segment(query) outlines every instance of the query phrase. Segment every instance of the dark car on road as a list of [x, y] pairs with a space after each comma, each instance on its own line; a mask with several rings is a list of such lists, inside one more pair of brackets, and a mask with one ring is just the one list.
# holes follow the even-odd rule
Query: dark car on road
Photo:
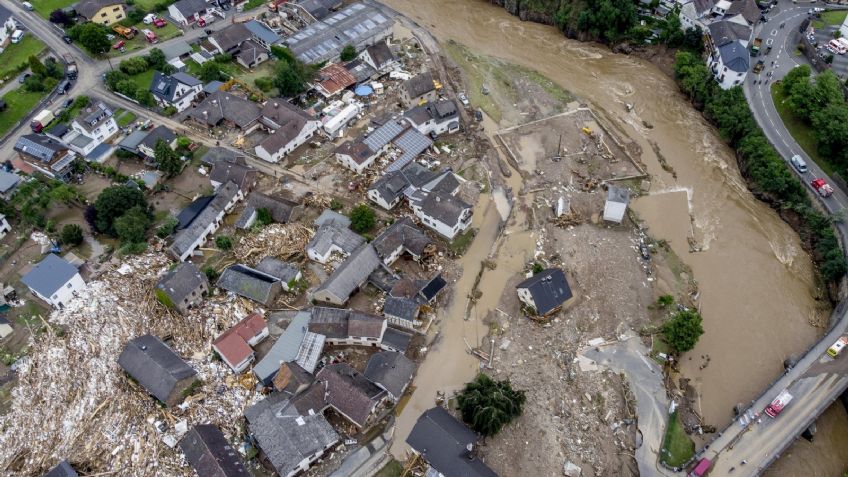
[[63, 41], [68, 44], [71, 44], [73, 40], [72, 39], [70, 36], [66, 35], [65, 34], [62, 38]]
[[31, 73], [23, 73], [18, 79], [19, 83], [24, 83], [28, 77], [29, 78], [31, 75]]
[[73, 98], [68, 98], [62, 102], [61, 107], [62, 109], [66, 109], [70, 107], [73, 104], [74, 100]]

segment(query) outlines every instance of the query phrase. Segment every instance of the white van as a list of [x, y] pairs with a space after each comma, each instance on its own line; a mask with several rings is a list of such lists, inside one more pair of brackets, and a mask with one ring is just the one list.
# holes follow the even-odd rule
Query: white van
[[146, 24], [152, 24], [156, 17], [156, 14], [152, 13], [148, 13], [143, 19], [143, 23]]
[[32, 4], [28, 2], [22, 2], [22, 6], [29, 11], [33, 11], [33, 9], [34, 9]]
[[20, 30], [15, 30], [11, 36], [11, 42], [14, 43], [19, 43], [22, 39], [24, 35], [24, 31]]

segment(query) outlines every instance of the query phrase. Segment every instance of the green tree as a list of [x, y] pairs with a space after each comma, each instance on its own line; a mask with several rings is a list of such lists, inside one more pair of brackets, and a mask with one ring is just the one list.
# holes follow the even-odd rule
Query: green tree
[[350, 61], [356, 58], [356, 53], [357, 55], [356, 49], [353, 45], [349, 44], [344, 47], [340, 53], [340, 61]]
[[113, 225], [115, 220], [134, 207], [139, 207], [147, 211], [147, 202], [142, 192], [138, 189], [121, 185], [109, 187], [105, 189], [101, 192], [96, 200], [94, 205], [96, 212], [95, 224], [97, 231], [116, 236], [116, 232]]
[[694, 105], [700, 108], [704, 105], [711, 94], [714, 83], [711, 73], [700, 57], [700, 56], [687, 51], [682, 51], [677, 53], [674, 69], [675, 71], [675, 76], [678, 80], [680, 88], [687, 94]]
[[133, 57], [120, 62], [118, 68], [123, 72], [131, 76], [139, 74], [147, 71], [150, 67], [147, 60], [143, 57]]
[[170, 216], [157, 228], [156, 233], [157, 237], [164, 239], [173, 234], [179, 222], [174, 216]]
[[279, 61], [276, 68], [273, 80], [274, 85], [278, 88], [281, 96], [286, 97], [290, 97], [298, 95], [306, 90], [306, 84], [311, 78], [310, 69], [299, 62], [290, 63], [285, 61]]
[[218, 278], [219, 274], [217, 270], [210, 266], [208, 266], [203, 269], [203, 271], [207, 278], [210, 282], [213, 282]]
[[159, 168], [168, 178], [172, 178], [178, 175], [182, 171], [183, 163], [179, 155], [176, 151], [172, 150], [168, 143], [163, 140], [159, 139], [154, 148], [154, 156]]
[[811, 121], [816, 139], [819, 153], [825, 157], [829, 158], [844, 168], [848, 165], [848, 106], [844, 101], [840, 103], [833, 103], [812, 113]]
[[146, 63], [150, 66], [148, 67], [158, 71], [163, 71], [167, 65], [167, 60], [164, 53], [158, 48], [152, 48], [146, 57]]
[[496, 434], [507, 424], [522, 413], [526, 398], [525, 392], [521, 390], [514, 390], [508, 380], [500, 381], [495, 381], [487, 375], [481, 373], [458, 394], [457, 400], [463, 421], [470, 425], [475, 431], [485, 436], [492, 436]]
[[111, 47], [110, 42], [106, 36], [109, 32], [108, 28], [102, 25], [92, 22], [82, 24], [72, 27], [69, 31], [69, 35], [76, 40], [88, 51], [93, 54], [102, 54], [108, 52]]
[[144, 242], [146, 232], [150, 224], [150, 218], [144, 208], [140, 206], [134, 206], [128, 210], [122, 215], [114, 220], [114, 228], [117, 236], [123, 244], [134, 244]]
[[49, 75], [48, 74], [46, 66], [39, 60], [37, 56], [33, 55], [28, 58], [28, 64], [31, 71], [33, 75], [39, 77], [43, 78]]
[[704, 332], [702, 325], [702, 318], [700, 314], [694, 311], [682, 311], [675, 314], [673, 318], [663, 324], [662, 331], [666, 341], [670, 345], [679, 352], [687, 352], [694, 348], [699, 338]]
[[665, 308], [673, 304], [675, 300], [673, 295], [663, 295], [659, 297], [656, 304], [662, 308]]
[[273, 223], [273, 218], [271, 212], [266, 208], [258, 208], [257, 211], [257, 221], [260, 225], [265, 226]]
[[232, 238], [226, 235], [218, 235], [215, 240], [216, 247], [222, 250], [228, 250], [232, 249], [233, 245]]
[[79, 225], [75, 224], [67, 224], [64, 225], [60, 234], [60, 239], [62, 243], [67, 245], [74, 246], [80, 245], [83, 241], [83, 230]]
[[363, 203], [355, 207], [354, 207], [349, 215], [351, 222], [350, 228], [359, 234], [367, 232], [373, 229], [376, 223], [376, 215], [373, 209]]
[[225, 79], [223, 72], [220, 65], [214, 61], [206, 61], [201, 67], [199, 75], [199, 79], [205, 82], [216, 81], [220, 81]]
[[271, 45], [271, 54], [278, 59], [288, 63], [292, 63], [297, 61], [296, 57], [291, 50], [286, 47], [277, 45]]

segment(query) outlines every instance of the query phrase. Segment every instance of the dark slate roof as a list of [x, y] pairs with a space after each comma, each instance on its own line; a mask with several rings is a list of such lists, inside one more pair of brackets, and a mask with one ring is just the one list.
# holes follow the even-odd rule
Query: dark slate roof
[[170, 145], [177, 137], [173, 131], [164, 125], [159, 125], [150, 131], [144, 139], [139, 144], [150, 148], [153, 150], [160, 139], [164, 141]]
[[302, 0], [297, 3], [308, 11], [316, 20], [321, 20], [330, 15], [331, 10], [339, 8], [342, 3], [340, 0]]
[[238, 185], [240, 188], [247, 186], [246, 182], [249, 182], [252, 176], [256, 175], [256, 169], [238, 160], [228, 160], [229, 155], [221, 154], [222, 160], [217, 160], [212, 163], [212, 167], [210, 173], [210, 181], [217, 182], [222, 184], [231, 181]]
[[205, 0], [180, 0], [173, 4], [176, 9], [185, 17], [188, 17], [196, 13], [206, 10], [207, 5]]
[[199, 80], [185, 73], [175, 73], [169, 76], [157, 71], [155, 71], [149, 89], [154, 96], [169, 103], [172, 103], [181, 97], [176, 96], [178, 84], [184, 84], [190, 87], [197, 86], [203, 84]]
[[433, 75], [428, 71], [415, 76], [405, 81], [402, 85], [411, 99], [425, 94], [434, 89]]
[[460, 186], [461, 184], [458, 177], [449, 168], [440, 173], [432, 180], [427, 183], [424, 187], [425, 190], [432, 192], [449, 195], [453, 195]]
[[412, 379], [412, 376], [416, 368], [415, 363], [402, 354], [397, 352], [378, 352], [371, 356], [367, 364], [364, 372], [364, 376], [373, 382], [385, 389], [393, 396], [398, 398]]
[[267, 58], [268, 53], [266, 49], [256, 43], [252, 40], [247, 40], [240, 44], [238, 54], [236, 54], [236, 58], [240, 60], [243, 64], [252, 65], [256, 65], [260, 60], [263, 55]]
[[516, 289], [527, 288], [532, 296], [537, 309], [537, 313], [544, 315], [555, 309], [573, 296], [570, 287], [563, 271], [557, 268], [551, 268], [542, 271], [516, 285]]
[[60, 288], [73, 278], [78, 272], [77, 268], [62, 258], [52, 253], [47, 255], [44, 259], [33, 267], [27, 274], [22, 277], [22, 282], [30, 288], [36, 291], [41, 295], [49, 298]]
[[734, 15], [738, 14], [742, 15], [749, 24], [756, 25], [760, 18], [761, 12], [756, 3], [755, 0], [736, 0], [731, 3], [730, 8], [726, 11], [726, 15]]
[[70, 129], [65, 123], [60, 123], [46, 130], [45, 133], [60, 139], [67, 134]]
[[476, 445], [476, 434], [452, 416], [443, 407], [435, 407], [421, 414], [406, 441], [409, 445], [417, 452], [435, 469], [446, 477], [497, 477], [497, 474], [477, 458], [469, 458], [467, 448], [469, 444]]
[[95, 15], [103, 8], [112, 5], [116, 5], [123, 4], [123, 2], [115, 0], [84, 0], [75, 5], [74, 9], [78, 14], [90, 20]]
[[420, 206], [424, 214], [428, 216], [436, 219], [443, 223], [450, 225], [454, 225], [458, 223], [463, 211], [472, 207], [463, 201], [451, 195], [434, 193], [429, 193], [421, 202]]
[[338, 212], [336, 212], [330, 209], [325, 209], [320, 215], [319, 217], [315, 219], [314, 224], [320, 227], [326, 224], [335, 224], [341, 227], [345, 228], [350, 225], [350, 219], [346, 216]]
[[5, 23], [5, 22], [8, 18], [12, 17], [12, 15], [11, 11], [6, 8], [2, 5], [0, 5], [0, 24]]
[[220, 147], [211, 147], [207, 152], [201, 159], [201, 162], [208, 164], [213, 164], [221, 160], [233, 160], [237, 157], [237, 153], [228, 149]]
[[374, 249], [370, 244], [365, 244], [350, 255], [346, 261], [339, 266], [325, 282], [320, 285], [316, 291], [326, 290], [336, 296], [343, 299], [349, 298], [351, 293], [365, 282], [370, 274], [379, 267], [381, 262]]
[[715, 0], [694, 0], [694, 5], [697, 12], [701, 14], [707, 12], [712, 9], [716, 2]]
[[247, 204], [258, 210], [263, 208], [269, 211], [274, 222], [281, 223], [286, 223], [290, 221], [293, 213], [299, 204], [284, 198], [271, 196], [258, 192], [253, 192], [248, 196]]
[[388, 63], [397, 59], [391, 49], [385, 41], [383, 41], [367, 47], [366, 50], [368, 54], [371, 58], [375, 65], [379, 68]]
[[300, 134], [306, 126], [308, 121], [314, 120], [306, 112], [282, 99], [273, 99], [266, 102], [262, 109], [262, 123], [275, 132], [258, 144], [269, 153], [274, 154], [286, 146]]
[[714, 22], [708, 25], [708, 29], [713, 42], [717, 48], [737, 40], [743, 40], [747, 42], [750, 38], [751, 32], [751, 28], [747, 26], [732, 21], [725, 20]]
[[182, 230], [189, 226], [214, 198], [214, 194], [213, 196], [203, 196], [196, 199], [182, 210], [177, 217], [178, 223], [177, 230]]
[[309, 312], [299, 311], [295, 316], [265, 356], [255, 365], [253, 370], [255, 375], [261, 380], [267, 384], [279, 370], [281, 362], [286, 362], [295, 361], [300, 347], [308, 330], [308, 326], [311, 315]]
[[718, 48], [724, 66], [737, 73], [744, 73], [748, 71], [750, 63], [750, 56], [748, 51], [742, 43], [738, 41], [735, 41]]
[[310, 415], [310, 413], [321, 413], [328, 406], [324, 400], [324, 387], [319, 384], [312, 384], [305, 390], [291, 399], [291, 403], [300, 415]]
[[208, 285], [207, 277], [197, 266], [189, 262], [183, 262], [178, 264], [174, 269], [167, 272], [158, 281], [156, 287], [168, 295], [174, 303], [179, 304], [194, 291], [199, 287], [204, 284]]
[[447, 283], [441, 275], [440, 273], [424, 285], [420, 291], [421, 294], [426, 300], [431, 301], [435, 298], [442, 289], [444, 289]]
[[210, 477], [250, 477], [237, 451], [232, 447], [223, 434], [216, 426], [209, 424], [195, 425], [180, 441], [179, 445], [188, 462], [199, 476]]
[[276, 298], [275, 283], [278, 282], [277, 278], [268, 274], [244, 265], [238, 264], [229, 267], [223, 272], [218, 280], [216, 285], [223, 289], [244, 297], [266, 305]]
[[419, 309], [420, 304], [415, 299], [402, 297], [387, 296], [383, 308], [383, 312], [386, 316], [390, 316], [412, 322], [415, 319]]
[[78, 477], [78, 473], [75, 471], [67, 460], [63, 460], [58, 464], [42, 477]]
[[166, 402], [178, 382], [196, 375], [196, 371], [183, 360], [157, 337], [147, 334], [128, 341], [118, 360], [118, 364], [134, 379], [150, 393], [162, 402]]
[[189, 117], [203, 124], [215, 126], [224, 120], [230, 121], [240, 128], [245, 128], [253, 124], [260, 116], [260, 109], [257, 104], [226, 92], [216, 91], [207, 96], [205, 100], [187, 113]]
[[343, 339], [350, 336], [380, 338], [382, 334], [383, 319], [378, 316], [354, 310], [315, 306], [311, 309], [311, 317], [308, 328], [310, 332], [321, 334], [331, 339]]
[[253, 37], [270, 45], [280, 41], [281, 37], [267, 26], [264, 24], [254, 19], [243, 24], [251, 33]]
[[244, 23], [234, 23], [214, 33], [211, 38], [215, 40], [220, 47], [227, 51], [237, 47], [242, 43], [250, 39], [253, 33], [246, 27]]
[[393, 327], [387, 327], [384, 333], [382, 342], [384, 346], [388, 346], [402, 353], [406, 352], [413, 336], [411, 333], [405, 332]]
[[0, 169], [0, 193], [6, 193], [13, 189], [20, 181], [20, 177], [16, 174]]
[[273, 257], [264, 257], [256, 267], [256, 269], [277, 278], [282, 282], [287, 283], [291, 280], [297, 277], [300, 272], [299, 268], [293, 264], [281, 261]]
[[49, 138], [45, 135], [35, 134], [27, 134], [20, 137], [15, 144], [14, 150], [32, 157], [43, 162], [48, 162], [61, 152], [67, 150], [66, 146], [56, 141]]
[[381, 259], [385, 259], [400, 247], [414, 256], [419, 257], [423, 254], [426, 248], [434, 242], [413, 224], [412, 220], [406, 216], [397, 220], [379, 235], [371, 242]]
[[249, 428], [257, 443], [279, 474], [288, 475], [300, 462], [329, 447], [339, 441], [339, 437], [321, 413], [301, 415], [288, 399], [282, 399], [278, 396], [285, 398], [284, 394], [279, 393], [270, 396], [244, 411], [249, 423]]
[[168, 249], [174, 254], [180, 256], [196, 241], [198, 237], [205, 233], [208, 227], [225, 208], [226, 205], [235, 197], [238, 192], [238, 186], [234, 183], [230, 181], [219, 187], [214, 197], [190, 223], [186, 228], [177, 233], [172, 244]]
[[373, 408], [385, 395], [385, 391], [377, 386], [356, 370], [346, 363], [326, 365], [316, 376], [316, 380], [325, 386], [325, 402], [341, 413], [352, 422], [360, 427], [364, 426]]
[[365, 243], [365, 239], [348, 228], [334, 222], [327, 224], [321, 226], [307, 245], [307, 249], [313, 249], [319, 254], [323, 256], [334, 246], [338, 247], [348, 254], [352, 253], [360, 246]]

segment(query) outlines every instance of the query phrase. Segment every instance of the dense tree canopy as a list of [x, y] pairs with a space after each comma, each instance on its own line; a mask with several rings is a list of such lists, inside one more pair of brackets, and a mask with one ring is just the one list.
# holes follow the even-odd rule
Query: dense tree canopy
[[147, 202], [142, 192], [136, 188], [121, 185], [108, 187], [101, 192], [94, 204], [96, 211], [95, 225], [98, 231], [117, 236], [114, 226], [115, 220], [134, 207], [139, 207], [146, 212], [147, 208]]
[[114, 227], [117, 237], [125, 244], [133, 244], [143, 242], [145, 238], [146, 231], [150, 224], [150, 218], [146, 211], [143, 207], [137, 205], [131, 208], [114, 220]]
[[76, 25], [68, 30], [68, 35], [75, 40], [89, 52], [95, 54], [102, 54], [108, 52], [111, 47], [111, 45], [106, 35], [110, 33], [109, 27], [93, 22], [89, 22], [82, 24]]
[[485, 436], [492, 436], [496, 434], [507, 424], [522, 413], [526, 398], [524, 391], [514, 390], [508, 380], [500, 381], [495, 381], [487, 375], [481, 373], [458, 394], [457, 401], [464, 421], [468, 424], [477, 432]]
[[667, 343], [679, 352], [684, 352], [689, 351], [694, 348], [699, 338], [704, 332], [702, 325], [702, 318], [700, 314], [694, 311], [682, 311], [677, 313], [668, 321], [663, 325], [662, 330]]
[[168, 178], [172, 178], [178, 175], [182, 170], [183, 162], [178, 153], [172, 149], [168, 143], [161, 139], [159, 139], [156, 144], [154, 150], [154, 156], [159, 168]]
[[370, 231], [375, 226], [376, 220], [376, 216], [374, 210], [364, 204], [361, 204], [353, 208], [349, 216], [351, 221], [351, 229], [358, 233], [364, 233]]

